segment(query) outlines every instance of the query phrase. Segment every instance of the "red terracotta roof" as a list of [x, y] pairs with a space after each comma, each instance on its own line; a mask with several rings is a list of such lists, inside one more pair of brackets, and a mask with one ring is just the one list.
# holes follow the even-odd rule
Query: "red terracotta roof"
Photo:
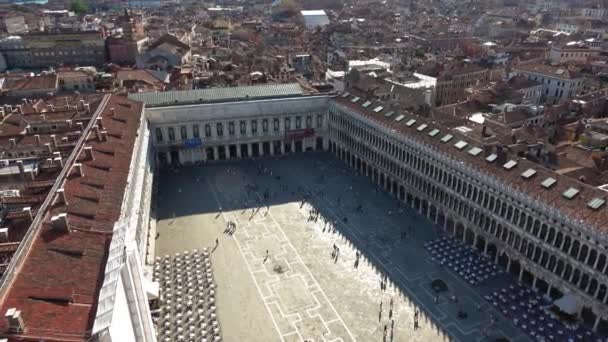
[[[106, 141], [99, 141], [94, 133], [89, 136], [84, 145], [93, 147], [93, 160], [88, 159], [82, 152], [75, 162], [83, 164], [84, 177], [72, 172], [63, 185], [67, 204], [58, 203], [49, 208], [26, 258], [1, 305], [0, 312], [4, 313], [8, 308], [16, 308], [21, 311], [26, 331], [18, 337], [34, 340], [72, 341], [86, 339], [90, 334], [95, 316], [98, 294], [103, 281], [103, 275], [114, 223], [118, 220], [125, 188], [127, 181], [133, 148], [143, 108], [142, 104], [117, 96], [111, 96], [100, 115], [103, 129], [108, 132]], [[52, 228], [50, 222], [51, 216], [67, 212], [71, 233], [64, 233]], [[6, 320], [0, 320], [0, 332], [6, 333], [8, 328]], [[111, 112], [111, 108], [115, 108], [115, 116]]]

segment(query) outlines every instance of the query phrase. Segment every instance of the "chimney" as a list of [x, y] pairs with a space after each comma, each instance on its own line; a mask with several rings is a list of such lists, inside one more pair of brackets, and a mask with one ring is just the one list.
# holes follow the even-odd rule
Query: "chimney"
[[24, 168], [23, 161], [21, 160], [17, 160], [16, 163], [18, 167], [20, 175], [23, 175], [25, 171]]
[[102, 119], [99, 115], [99, 117], [97, 117], [96, 121], [96, 125], [102, 129], [103, 129]]
[[84, 130], [84, 126], [82, 122], [77, 122], [76, 125], [78, 129], [78, 130], [82, 132]]
[[11, 147], [14, 147], [12, 148], [16, 147], [16, 139], [14, 138], [10, 138], [9, 140], [11, 144]]
[[45, 143], [44, 146], [46, 147], [48, 155], [49, 154], [53, 153], [52, 152], [52, 148], [51, 143]]
[[55, 204], [66, 204], [67, 206], [67, 202], [64, 190], [64, 188], [60, 188], [62, 189], [58, 189], [56, 193]]
[[41, 145], [41, 140], [40, 135], [34, 135], [36, 142], [37, 145]]
[[69, 128], [72, 128], [73, 123], [72, 120], [68, 120], [70, 119], [66, 120], [66, 122]]
[[90, 105], [89, 103], [85, 103], [84, 106], [84, 107], [86, 111], [86, 112], [90, 112]]
[[82, 98], [79, 102], [79, 109], [84, 110], [85, 106], [85, 102]]
[[67, 106], [69, 109], [69, 101], [68, 97], [64, 97], [65, 101], [66, 108]]
[[8, 322], [9, 331], [12, 333], [21, 333], [23, 332], [25, 327], [24, 324], [23, 319], [21, 315], [21, 311], [16, 309], [17, 308], [9, 308], [6, 313], [5, 316]]
[[26, 212], [29, 216], [30, 220], [33, 220], [33, 217], [31, 207], [24, 207], [23, 210], [23, 212]]
[[3, 243], [8, 242], [8, 228], [4, 227], [6, 228], [0, 228], [0, 243]]
[[27, 98], [23, 98], [22, 100], [22, 104], [25, 105], [29, 104], [28, 103], [28, 99]]
[[101, 134], [99, 126], [95, 125], [94, 128], [96, 137], [98, 141], [99, 141], [103, 140], [101, 138]]
[[82, 164], [80, 163], [75, 163], [73, 166], [73, 170], [75, 169], [76, 172], [78, 176], [83, 177], [84, 177], [84, 168]]
[[54, 110], [54, 106], [50, 104], [48, 104], [47, 107], [47, 111], [52, 112]]
[[61, 157], [57, 157], [53, 159], [55, 161], [53, 162], [57, 162], [63, 169], [64, 164], [63, 166], [63, 159]]
[[29, 175], [29, 179], [33, 181], [34, 179], [35, 181], [36, 175], [36, 174], [34, 170], [32, 169], [33, 170], [29, 170], [28, 175]]
[[41, 114], [40, 116], [42, 121], [44, 121], [42, 122], [46, 121], [46, 115], [45, 114]]
[[38, 113], [39, 111], [38, 107], [35, 105], [33, 107], [35, 113]]
[[90, 146], [85, 146], [84, 149], [85, 155], [87, 160], [94, 160], [93, 151], [92, 147]]
[[115, 108], [111, 108], [111, 116], [114, 117], [115, 117], [116, 112], [115, 114]]
[[57, 143], [57, 138], [55, 134], [54, 134], [50, 136], [52, 141], [52, 144], [53, 148], [57, 148], [58, 144]]
[[18, 106], [17, 104], [17, 109], [19, 114], [23, 114], [23, 109], [21, 104], [19, 104]]
[[105, 131], [101, 131], [101, 140], [103, 141], [107, 141], [107, 131], [103, 130]]
[[53, 228], [59, 231], [65, 232], [66, 233], [70, 233], [69, 224], [67, 213], [62, 213], [51, 217], [51, 223]]
[[0, 117], [3, 118], [4, 118], [5, 114], [5, 110], [4, 107], [0, 107]]

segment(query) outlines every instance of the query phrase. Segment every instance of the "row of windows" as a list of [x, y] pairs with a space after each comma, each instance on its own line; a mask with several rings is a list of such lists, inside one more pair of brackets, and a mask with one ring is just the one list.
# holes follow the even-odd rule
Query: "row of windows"
[[[536, 263], [577, 286], [588, 294], [604, 301], [606, 300], [606, 288], [598, 292], [598, 281], [575, 268], [554, 255], [559, 250], [588, 267], [608, 275], [607, 255], [602, 254], [566, 234], [561, 232], [513, 206], [507, 202], [462, 180], [451, 172], [447, 172], [431, 164], [411, 151], [405, 150], [401, 147], [393, 148], [393, 145], [382, 138], [367, 138], [379, 136], [357, 126], [346, 125], [348, 130], [363, 138], [361, 142], [340, 131], [333, 132], [334, 127], [330, 124], [330, 132], [335, 134], [341, 141], [358, 153], [402, 179], [408, 184], [433, 198], [486, 231]], [[402, 163], [397, 162], [371, 149], [370, 144], [386, 150]], [[530, 241], [523, 238], [509, 226], [521, 228], [530, 235]], [[491, 212], [491, 216], [477, 210], [467, 203], [475, 203]], [[338, 125], [344, 127], [344, 121], [337, 118]], [[411, 171], [420, 172], [422, 178]], [[437, 187], [436, 184], [443, 184], [445, 187]], [[444, 189], [451, 189], [450, 194]], [[330, 115], [332, 124], [334, 117]], [[542, 244], [545, 248], [537, 247]], [[465, 197], [464, 201], [458, 197]], [[499, 221], [493, 217], [500, 217]], [[433, 178], [429, 183], [428, 178]]]
[[[214, 124], [208, 123], [204, 125], [204, 136], [208, 138], [213, 136], [214, 130], [217, 137], [224, 137], [226, 122], [218, 122]], [[238, 122], [230, 120], [227, 124], [227, 132], [230, 137], [236, 135], [236, 125], [238, 125], [240, 135], [247, 135], [247, 120], [239, 120]], [[270, 119], [262, 119], [260, 120], [250, 120], [250, 133], [254, 135], [258, 133], [258, 122], [261, 122], [261, 130], [264, 134], [269, 132]], [[176, 141], [176, 135], [175, 128], [171, 126], [167, 128], [167, 141]], [[280, 132], [281, 121], [278, 117], [272, 120], [272, 128], [273, 132]], [[189, 138], [188, 133], [187, 126], [183, 125], [179, 127], [181, 140], [185, 140]], [[283, 120], [283, 126], [284, 130], [292, 129], [292, 117], [285, 117]], [[304, 119], [305, 128], [313, 128], [313, 115], [307, 115]], [[164, 141], [164, 136], [162, 128], [157, 127], [155, 131], [156, 135], [156, 141], [160, 142]], [[192, 125], [192, 138], [200, 138], [199, 128], [199, 124]], [[320, 129], [323, 125], [323, 115], [319, 113], [316, 117], [316, 127]], [[296, 116], [294, 121], [295, 123], [295, 129], [302, 129], [302, 116]]]

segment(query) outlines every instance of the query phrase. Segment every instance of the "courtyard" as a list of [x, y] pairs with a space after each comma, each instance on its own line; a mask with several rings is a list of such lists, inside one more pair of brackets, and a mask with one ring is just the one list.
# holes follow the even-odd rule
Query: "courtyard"
[[[162, 171], [158, 186], [156, 255], [161, 256], [204, 247], [210, 249], [217, 288], [217, 308], [224, 341], [493, 341], [501, 336], [513, 341], [529, 341], [528, 337], [499, 313], [482, 297], [505, 284], [507, 275], [498, 276], [480, 285], [471, 285], [448, 268], [432, 261], [424, 243], [444, 236], [443, 232], [426, 219], [330, 155], [321, 153], [307, 153], [282, 158], [232, 161]], [[447, 291], [437, 295], [430, 283], [439, 280], [446, 284]], [[236, 229], [226, 232], [227, 222], [234, 222]], [[419, 327], [413, 326], [416, 315]]]

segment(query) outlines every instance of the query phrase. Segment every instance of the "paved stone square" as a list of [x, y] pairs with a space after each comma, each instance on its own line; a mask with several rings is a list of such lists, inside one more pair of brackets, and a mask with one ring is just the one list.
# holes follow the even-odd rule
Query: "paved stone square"
[[[486, 304], [481, 296], [505, 280], [499, 278], [489, 285], [471, 287], [446, 269], [431, 261], [423, 246], [423, 242], [437, 237], [441, 234], [433, 224], [376, 187], [369, 179], [359, 175], [330, 155], [314, 153], [297, 155], [280, 159], [267, 159], [252, 161], [231, 161], [164, 172], [160, 178], [157, 206], [159, 238], [156, 242], [156, 254], [161, 256], [189, 249], [207, 247], [213, 250], [214, 275], [218, 286], [217, 307], [224, 340], [229, 341], [432, 341], [491, 341], [503, 335], [513, 341], [528, 341], [527, 337]], [[430, 284], [435, 278], [447, 282], [449, 293], [440, 296], [437, 304]], [[237, 223], [234, 234], [224, 233], [228, 220]], [[308, 220], [310, 209], [318, 210], [321, 216], [316, 222]], [[414, 232], [403, 241], [399, 234], [410, 226]], [[414, 310], [420, 310], [419, 329], [414, 329]], [[466, 319], [457, 318], [459, 308], [469, 313]], [[381, 290], [381, 279], [386, 276], [388, 280], [387, 290]], [[338, 258], [331, 258], [334, 243], [339, 249]], [[498, 323], [490, 327], [490, 315], [500, 318]], [[301, 201], [303, 192], [310, 194], [305, 205]], [[460, 298], [457, 304], [447, 298], [453, 294]], [[267, 188], [270, 196], [269, 202], [262, 199]], [[389, 318], [390, 300], [394, 302], [393, 312]], [[357, 252], [361, 254], [360, 263], [355, 265]], [[355, 210], [361, 204], [362, 212]], [[246, 191], [254, 185], [256, 190]]]

